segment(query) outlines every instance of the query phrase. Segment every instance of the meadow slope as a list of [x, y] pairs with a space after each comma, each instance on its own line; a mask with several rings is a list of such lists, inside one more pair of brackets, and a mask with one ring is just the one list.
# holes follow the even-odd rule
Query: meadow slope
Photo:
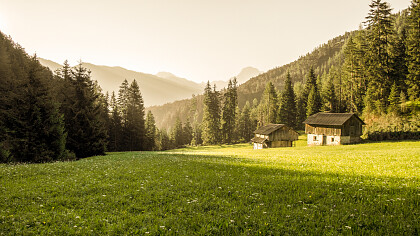
[[253, 150], [250, 144], [189, 148], [160, 152], [138, 152], [110, 153], [106, 156], [93, 157], [73, 162], [62, 162], [39, 164], [0, 165], [0, 235], [77, 234], [136, 234], [149, 235], [166, 234], [189, 235], [225, 235], [332, 234], [398, 234], [419, 235], [420, 202], [420, 142], [412, 141], [372, 143], [331, 147], [307, 147], [304, 140], [299, 140], [297, 147], [260, 150]]

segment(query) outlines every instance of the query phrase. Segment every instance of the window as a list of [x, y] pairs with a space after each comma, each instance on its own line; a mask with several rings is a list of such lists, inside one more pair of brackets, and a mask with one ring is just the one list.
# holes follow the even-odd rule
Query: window
[[331, 142], [334, 142], [335, 140], [333, 136], [331, 139]]
[[313, 137], [313, 141], [317, 141], [317, 136], [314, 135]]

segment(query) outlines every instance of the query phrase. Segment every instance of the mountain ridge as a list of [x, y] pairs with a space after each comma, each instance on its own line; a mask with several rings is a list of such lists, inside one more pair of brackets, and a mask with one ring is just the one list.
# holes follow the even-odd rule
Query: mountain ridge
[[[160, 72], [155, 75], [131, 70], [118, 66], [113, 66], [97, 65], [87, 62], [82, 62], [82, 65], [91, 71], [92, 80], [96, 80], [104, 92], [115, 92], [117, 95], [119, 87], [126, 78], [130, 84], [135, 79], [136, 79], [140, 87], [144, 102], [146, 107], [163, 105], [169, 103], [191, 98], [191, 96], [201, 94], [205, 86], [205, 83], [197, 83], [184, 78], [179, 77], [169, 72]], [[246, 81], [259, 70], [253, 67], [245, 67], [236, 77], [242, 81]], [[38, 58], [38, 59], [42, 65], [47, 67], [54, 71], [62, 67], [62, 65], [56, 62], [42, 58]], [[218, 89], [227, 87], [228, 81], [216, 81], [211, 83], [216, 85]]]

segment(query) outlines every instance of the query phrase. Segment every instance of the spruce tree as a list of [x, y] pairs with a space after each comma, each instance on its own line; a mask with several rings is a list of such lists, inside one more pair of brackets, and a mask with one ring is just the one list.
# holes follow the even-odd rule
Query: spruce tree
[[153, 115], [151, 111], [149, 110], [146, 117], [145, 127], [146, 129], [146, 144], [145, 146], [146, 150], [155, 150], [156, 148], [156, 137], [157, 129], [155, 124], [155, 120]]
[[367, 69], [368, 75], [369, 85], [372, 89], [370, 95], [376, 102], [375, 106], [377, 111], [382, 112], [387, 104], [387, 100], [390, 88], [392, 84], [391, 79], [391, 67], [389, 51], [389, 42], [392, 31], [391, 10], [389, 4], [380, 0], [373, 0], [370, 5], [370, 11], [366, 19], [367, 26], [368, 52], [367, 56], [368, 60], [368, 65]]
[[388, 113], [398, 114], [399, 112], [399, 106], [400, 96], [398, 92], [398, 88], [397, 87], [396, 82], [394, 82], [392, 87], [391, 88], [390, 94], [388, 100], [389, 104], [388, 109]]
[[272, 82], [268, 82], [266, 85], [261, 102], [262, 116], [262, 125], [265, 125], [271, 123], [276, 123], [277, 119], [278, 107], [278, 100], [277, 93], [274, 86]]
[[293, 88], [293, 86], [291, 80], [290, 73], [288, 72], [286, 76], [285, 85], [284, 90], [281, 97], [281, 103], [280, 101], [281, 106], [279, 108], [279, 118], [280, 123], [284, 123], [290, 127], [296, 128], [296, 107], [295, 94]]
[[394, 19], [394, 22], [392, 32], [390, 36], [390, 44], [389, 48], [390, 64], [391, 69], [390, 74], [392, 83], [396, 83], [399, 90], [403, 91], [407, 91], [406, 81], [408, 72], [407, 63], [407, 57], [408, 57], [406, 49], [407, 47], [407, 22], [406, 22], [408, 11], [403, 11], [398, 13]]
[[145, 150], [145, 141], [146, 137], [145, 130], [145, 112], [143, 99], [138, 85], [136, 81], [137, 80], [133, 80], [128, 90], [128, 102], [126, 114], [126, 120], [124, 126], [125, 134], [127, 134], [128, 142], [128, 151], [134, 151]]
[[172, 131], [172, 138], [174, 141], [175, 147], [180, 147], [184, 145], [184, 139], [182, 123], [179, 117], [177, 117], [174, 127]]
[[191, 123], [189, 119], [188, 118], [183, 127], [183, 143], [184, 145], [188, 145], [191, 144], [193, 137], [193, 129]]
[[251, 117], [251, 110], [250, 103], [247, 101], [244, 106], [240, 115], [238, 125], [239, 135], [239, 139], [246, 142], [250, 141], [253, 135], [253, 127]]
[[109, 137], [108, 146], [108, 151], [118, 151], [122, 150], [121, 147], [122, 125], [121, 120], [122, 120], [121, 115], [117, 101], [115, 94], [115, 92], [112, 92], [110, 103], [111, 112], [110, 117], [110, 124], [108, 133]]
[[77, 158], [82, 158], [97, 155], [104, 155], [107, 144], [107, 134], [106, 125], [104, 124], [101, 103], [99, 99], [99, 94], [95, 90], [95, 86], [91, 79], [90, 72], [79, 63], [71, 72], [72, 79], [71, 82], [73, 89], [69, 90], [74, 92], [66, 99], [68, 99], [65, 116], [66, 129], [68, 133], [68, 149], [76, 154]]
[[420, 0], [412, 0], [411, 5], [409, 9], [408, 24], [409, 25], [407, 41], [407, 56], [408, 54], [407, 62], [408, 72], [407, 79], [406, 83], [408, 87], [408, 91], [407, 92], [410, 100], [419, 100], [420, 96]]
[[59, 112], [57, 104], [53, 102], [51, 93], [47, 86], [46, 81], [52, 79], [52, 75], [41, 66], [34, 56], [29, 62], [28, 78], [22, 88], [23, 92], [19, 107], [21, 115], [14, 133], [19, 141], [15, 143], [12, 152], [14, 156], [15, 160], [22, 162], [45, 162], [63, 159], [65, 155], [66, 134], [65, 134], [63, 118]]
[[308, 117], [319, 112], [320, 110], [321, 105], [319, 93], [316, 86], [313, 86], [309, 94], [307, 103], [306, 116]]
[[332, 77], [330, 78], [324, 91], [325, 91], [323, 96], [325, 100], [325, 110], [333, 113], [336, 112], [337, 112], [337, 100], [335, 92], [335, 88]]
[[[355, 33], [355, 37], [350, 37], [344, 48], [345, 61], [343, 66], [346, 77], [343, 82], [344, 89], [343, 92], [344, 98], [348, 105], [347, 111], [362, 113], [363, 108], [363, 98], [366, 92], [365, 80], [366, 74], [366, 68], [365, 70], [366, 61], [365, 54], [366, 46], [363, 29], [359, 29], [359, 31]], [[340, 110], [339, 105], [343, 101], [339, 102], [337, 98], [337, 106], [334, 110], [338, 111]]]
[[221, 124], [222, 122], [222, 128], [223, 142], [227, 143], [231, 143], [233, 141], [235, 134], [234, 135], [235, 127], [236, 116], [237, 98], [237, 85], [236, 78], [232, 79], [234, 80], [229, 80], [228, 85], [227, 91], [223, 94], [224, 100]]
[[215, 144], [220, 143], [220, 106], [219, 93], [214, 85], [213, 91], [209, 82], [207, 82], [205, 89], [204, 96], [203, 119], [202, 126], [203, 124], [202, 131], [202, 138], [205, 145]]
[[304, 104], [306, 104], [306, 117], [307, 117], [314, 114], [319, 112], [321, 109], [321, 99], [316, 81], [316, 77], [312, 66], [307, 77], [307, 80], [305, 85], [304, 96], [306, 96], [307, 91], [308, 93], [306, 103], [304, 101]]

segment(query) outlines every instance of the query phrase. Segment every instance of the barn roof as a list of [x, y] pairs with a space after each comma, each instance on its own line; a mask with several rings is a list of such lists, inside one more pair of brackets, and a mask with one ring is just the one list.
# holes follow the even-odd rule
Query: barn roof
[[352, 113], [317, 113], [313, 115], [308, 117], [303, 123], [313, 125], [342, 125], [349, 120], [353, 116], [360, 121], [363, 125], [365, 124], [356, 114]]
[[269, 124], [264, 126], [263, 126], [253, 132], [257, 134], [267, 135], [275, 131], [284, 126], [286, 125], [282, 124]]
[[265, 138], [255, 137], [251, 139], [251, 141], [257, 143], [261, 143], [261, 144], [265, 142], [267, 139]]

